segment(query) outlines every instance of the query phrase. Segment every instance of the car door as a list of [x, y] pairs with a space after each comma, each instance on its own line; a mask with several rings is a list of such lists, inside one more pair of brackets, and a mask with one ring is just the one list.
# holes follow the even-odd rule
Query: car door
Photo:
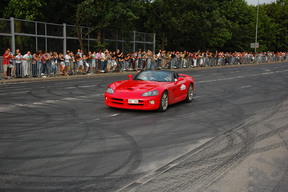
[[186, 96], [187, 91], [186, 80], [183, 78], [182, 77], [175, 79], [175, 80], [172, 84], [173, 95], [174, 97], [174, 102], [172, 103], [182, 100], [184, 96]]

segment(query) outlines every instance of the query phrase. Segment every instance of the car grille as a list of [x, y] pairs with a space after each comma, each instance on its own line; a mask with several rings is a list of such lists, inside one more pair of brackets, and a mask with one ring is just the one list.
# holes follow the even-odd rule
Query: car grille
[[139, 103], [137, 104], [128, 104], [127, 99], [126, 101], [123, 99], [115, 98], [111, 98], [111, 103], [115, 104], [124, 105], [126, 103], [131, 106], [143, 106], [144, 105], [144, 101], [143, 100], [139, 100]]
[[115, 98], [111, 98], [111, 102], [115, 104], [124, 104], [124, 100], [122, 99]]

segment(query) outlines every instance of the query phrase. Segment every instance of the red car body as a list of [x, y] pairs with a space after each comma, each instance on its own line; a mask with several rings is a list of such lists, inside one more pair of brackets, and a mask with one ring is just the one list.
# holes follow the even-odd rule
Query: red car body
[[[166, 111], [168, 105], [169, 105], [185, 100], [191, 102], [193, 98], [193, 94], [195, 89], [194, 81], [193, 77], [183, 74], [179, 74], [173, 71], [159, 71], [146, 71], [138, 73], [133, 79], [131, 75], [127, 77], [131, 78], [129, 80], [117, 81], [107, 86], [107, 90], [104, 95], [105, 103], [109, 107], [126, 109], [141, 110], [157, 110]], [[164, 92], [166, 95], [168, 94], [167, 107], [162, 110], [161, 107], [161, 103]], [[192, 89], [192, 99], [187, 98], [189, 93], [189, 88], [190, 86], [190, 93]], [[154, 75], [157, 78], [147, 79]], [[169, 79], [165, 77], [169, 75]]]

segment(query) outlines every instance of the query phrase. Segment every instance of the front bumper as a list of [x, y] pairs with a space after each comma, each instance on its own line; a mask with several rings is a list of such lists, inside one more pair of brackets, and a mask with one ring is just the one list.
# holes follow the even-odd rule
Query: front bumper
[[[158, 96], [144, 97], [138, 98], [124, 97], [114, 96], [111, 94], [105, 93], [104, 96], [105, 104], [110, 107], [117, 108], [125, 109], [142, 110], [155, 110], [159, 108], [160, 101], [160, 97]], [[129, 99], [138, 100], [138, 102], [137, 104], [128, 102]]]

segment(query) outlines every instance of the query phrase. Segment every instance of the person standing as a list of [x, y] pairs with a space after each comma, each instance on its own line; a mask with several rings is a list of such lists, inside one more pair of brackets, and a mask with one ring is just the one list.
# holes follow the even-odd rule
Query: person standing
[[51, 65], [53, 53], [51, 52], [48, 53], [47, 51], [47, 76], [51, 76], [52, 75], [51, 72], [52, 65]]
[[97, 72], [95, 71], [96, 65], [96, 52], [94, 51], [92, 55], [91, 62], [91, 64], [92, 68], [90, 72], [93, 73]]
[[19, 51], [15, 57], [14, 56], [16, 67], [16, 69], [15, 73], [17, 79], [18, 78], [22, 77], [22, 56], [20, 52]]
[[99, 50], [96, 54], [96, 72], [100, 72], [101, 68], [101, 50]]
[[36, 57], [37, 71], [37, 76], [39, 76], [40, 78], [41, 74], [42, 62], [42, 50], [40, 50], [36, 53]]
[[23, 74], [25, 78], [28, 78], [29, 76], [28, 72], [29, 68], [29, 64], [31, 63], [32, 55], [31, 57], [31, 53], [29, 50], [23, 57], [22, 63], [23, 69]]
[[58, 56], [57, 52], [53, 52], [52, 57], [51, 66], [52, 67], [51, 70], [52, 75], [51, 73], [52, 76], [56, 76], [58, 72], [58, 66], [57, 68], [58, 62]]
[[68, 49], [64, 57], [65, 61], [64, 59], [65, 64], [65, 68], [63, 72], [65, 76], [68, 76], [70, 68], [70, 60], [72, 59], [70, 55], [70, 51]]
[[33, 53], [32, 58], [32, 63], [31, 61], [32, 65], [31, 63], [32, 69], [32, 77], [37, 77], [37, 71], [38, 73], [37, 68], [37, 53]]
[[10, 62], [10, 61], [12, 58], [12, 57], [9, 50], [11, 49], [7, 49], [3, 55], [3, 60], [2, 64], [4, 73], [4, 78], [6, 79], [10, 79], [10, 78], [7, 74], [7, 69], [10, 68], [11, 70], [11, 75], [13, 78], [14, 71], [14, 67]]
[[48, 56], [47, 51], [45, 51], [41, 58], [42, 68], [41, 76], [45, 78], [46, 77], [45, 74], [46, 72], [46, 76], [48, 72], [47, 61], [49, 59]]
[[138, 66], [137, 70], [138, 72], [142, 70], [142, 51], [140, 48], [137, 53], [137, 62]]
[[[86, 57], [87, 57], [86, 61], [88, 64], [88, 66], [86, 66], [87, 75], [88, 74], [90, 74], [92, 70], [92, 52], [90, 51], [88, 51], [88, 53]], [[88, 71], [87, 69], [88, 68]]]
[[65, 66], [65, 61], [64, 63], [65, 60], [64, 55], [61, 53], [59, 53], [58, 58], [58, 63], [60, 63], [59, 66], [59, 75], [63, 75], [63, 73]]
[[148, 50], [146, 55], [147, 57], [147, 67], [145, 67], [149, 70], [150, 70], [154, 68], [152, 65], [152, 58], [153, 54], [151, 50]]
[[101, 55], [100, 62], [101, 60], [101, 73], [104, 73], [106, 68], [106, 64], [105, 66], [106, 62], [105, 64], [106, 60], [106, 57], [104, 51], [103, 53], [101, 49], [100, 53]]
[[77, 53], [81, 58], [83, 57], [83, 53], [81, 49], [79, 49], [78, 48]]
[[[17, 63], [16, 60], [17, 62], [16, 58], [19, 53], [20, 53], [20, 49], [16, 49], [15, 55], [11, 57], [13, 58], [11, 59], [15, 60], [13, 62], [14, 67], [15, 65], [15, 74], [16, 78], [22, 77], [22, 62], [21, 60], [21, 65], [19, 65], [19, 59]], [[13, 55], [12, 51], [11, 54], [12, 55]], [[22, 59], [22, 55], [21, 53], [21, 57]], [[18, 62], [18, 66], [17, 64]], [[17, 73], [18, 71], [18, 75]], [[11, 64], [11, 61], [10, 62]]]
[[75, 74], [75, 64], [74, 66], [75, 60], [73, 51], [70, 51], [70, 61], [69, 59], [70, 65], [70, 69], [69, 73], [73, 75]]

